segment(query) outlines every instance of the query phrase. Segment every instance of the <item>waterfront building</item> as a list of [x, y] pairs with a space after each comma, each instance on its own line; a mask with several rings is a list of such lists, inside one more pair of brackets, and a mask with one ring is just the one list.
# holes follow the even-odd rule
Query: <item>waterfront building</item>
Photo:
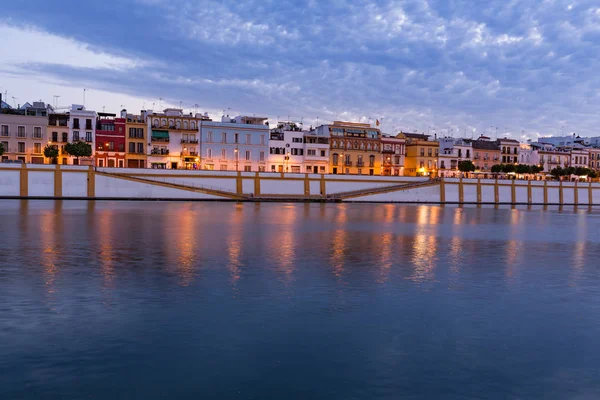
[[[48, 144], [54, 147], [59, 151], [59, 155], [57, 159], [57, 163], [62, 164], [68, 164], [69, 155], [65, 152], [64, 147], [67, 142], [68, 144], [69, 130], [69, 113], [58, 113], [53, 111], [49, 111], [48, 118], [48, 123], [46, 130]], [[47, 160], [50, 164], [54, 160]]]
[[514, 139], [503, 138], [497, 140], [498, 145], [500, 149], [501, 157], [501, 164], [515, 164], [519, 162], [519, 154], [520, 142]]
[[580, 146], [577, 146], [570, 149], [570, 158], [569, 162], [570, 162], [569, 166], [576, 168], [580, 167], [583, 168], [588, 168], [588, 150]]
[[394, 137], [387, 135], [381, 136], [381, 160], [382, 170], [381, 174], [387, 176], [404, 176], [405, 147], [405, 138]]
[[69, 155], [69, 164], [90, 165], [94, 165], [94, 158], [96, 146], [95, 140], [96, 128], [98, 114], [92, 110], [88, 110], [82, 105], [73, 104], [69, 112], [69, 118], [68, 122], [69, 126], [69, 134], [68, 141], [71, 142], [83, 141], [89, 144], [92, 149], [92, 155], [89, 157], [80, 157], [78, 159]]
[[167, 108], [161, 113], [154, 113], [149, 110], [147, 120], [148, 126], [148, 130], [151, 130], [151, 143], [152, 147], [147, 157], [149, 163], [151, 168], [186, 169], [200, 169], [200, 146], [199, 139], [201, 122], [209, 119], [207, 115], [203, 115], [199, 113], [184, 115], [183, 110], [175, 108]]
[[439, 150], [439, 143], [436, 141], [429, 141], [429, 135], [413, 133], [405, 133], [401, 132], [396, 137], [405, 139], [406, 154], [405, 161], [405, 175], [410, 176], [434, 176], [437, 174]]
[[588, 168], [592, 169], [596, 171], [600, 171], [600, 148], [596, 147], [592, 148], [590, 148], [586, 149], [588, 153]]
[[371, 127], [370, 124], [334, 121], [332, 125], [326, 125], [329, 131], [330, 135], [330, 172], [333, 174], [356, 174], [381, 175], [381, 133], [379, 129]]
[[122, 110], [121, 115], [126, 121], [125, 129], [126, 133], [126, 140], [125, 144], [126, 152], [126, 168], [146, 168], [147, 164], [147, 153], [152, 149], [148, 146], [147, 137], [148, 128], [147, 123], [147, 112], [143, 109], [139, 115], [128, 114], [126, 110]]
[[3, 146], [5, 152], [2, 156], [2, 160], [16, 160], [26, 163], [44, 164], [43, 148], [47, 141], [48, 110], [44, 102], [34, 102], [32, 106], [28, 103], [15, 109], [8, 107], [3, 107], [0, 116], [0, 142]]
[[478, 139], [471, 141], [473, 152], [473, 161], [477, 171], [484, 172], [491, 172], [491, 167], [501, 163], [501, 157], [500, 159], [501, 152], [498, 141], [490, 141], [490, 138], [482, 135]]
[[304, 165], [304, 133], [298, 125], [292, 122], [280, 122], [276, 128], [271, 130], [268, 143], [269, 151], [267, 161], [267, 171], [272, 172], [288, 172], [297, 173], [304, 172], [303, 163]]
[[532, 143], [532, 148], [536, 149], [539, 157], [539, 165], [541, 165], [543, 173], [549, 173], [554, 168], [558, 167], [565, 168], [569, 166], [570, 160], [570, 151], [560, 148], [558, 148], [551, 144], [543, 144], [538, 142], [537, 144]]
[[209, 170], [255, 171], [266, 172], [268, 148], [269, 128], [266, 117], [237, 116], [233, 118], [228, 115], [221, 117], [221, 122], [206, 120], [201, 122], [202, 169]]
[[116, 118], [116, 114], [108, 113], [98, 113], [98, 117], [95, 135], [96, 152], [95, 150], [96, 165], [99, 167], [112, 167], [125, 168], [125, 134], [126, 118]]
[[456, 139], [451, 137], [446, 137], [438, 140], [439, 144], [439, 151], [438, 162], [439, 176], [450, 177], [456, 177], [462, 175], [458, 168], [458, 162], [466, 160], [471, 160], [472, 150], [471, 142], [472, 141], [460, 138]]
[[539, 143], [520, 143], [519, 148], [518, 163], [526, 165], [535, 165], [540, 166], [539, 148], [541, 147]]
[[329, 170], [330, 148], [330, 134], [328, 126], [324, 125], [304, 133], [304, 157], [305, 173], [315, 173], [326, 174]]

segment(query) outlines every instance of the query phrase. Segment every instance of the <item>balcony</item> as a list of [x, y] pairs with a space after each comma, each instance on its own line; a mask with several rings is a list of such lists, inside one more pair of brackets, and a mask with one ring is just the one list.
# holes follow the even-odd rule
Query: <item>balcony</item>
[[4, 131], [0, 132], [0, 137], [10, 137], [10, 133], [7, 131]]
[[476, 156], [472, 158], [475, 160], [479, 160], [480, 158], [480, 156]]
[[151, 151], [151, 155], [169, 155], [169, 150], [167, 149], [152, 149]]
[[18, 132], [16, 136], [18, 138], [26, 138], [26, 133], [23, 132], [23, 133]]
[[185, 151], [181, 153], [185, 156], [196, 156], [196, 157], [198, 156], [198, 152], [196, 151]]
[[344, 163], [344, 167], [345, 166], [351, 167], [353, 164], [353, 162], [348, 160], [347, 159]]
[[364, 165], [364, 161], [357, 161], [357, 167], [364, 167], [365, 163]]
[[169, 138], [159, 137], [153, 137], [155, 136], [151, 137], [151, 141], [154, 142], [164, 142], [168, 143], [170, 140]]
[[198, 144], [199, 142], [199, 140], [197, 139], [181, 139], [181, 143], [184, 144]]

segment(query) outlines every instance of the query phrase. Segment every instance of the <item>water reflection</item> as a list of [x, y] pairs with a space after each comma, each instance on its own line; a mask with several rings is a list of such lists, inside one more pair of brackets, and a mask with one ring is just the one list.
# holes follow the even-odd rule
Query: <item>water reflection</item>
[[413, 273], [410, 279], [416, 282], [421, 282], [436, 279], [434, 274], [438, 243], [437, 236], [437, 230], [439, 226], [439, 221], [441, 209], [437, 207], [421, 206], [417, 208], [417, 225], [414, 238], [412, 255], [412, 263], [414, 267]]
[[336, 215], [333, 222], [336, 229], [331, 234], [331, 265], [333, 273], [336, 277], [341, 278], [344, 272], [345, 256], [347, 249], [348, 232], [345, 225], [348, 218], [348, 206], [342, 205], [337, 211]]
[[113, 245], [113, 228], [116, 222], [114, 218], [115, 213], [109, 209], [105, 209], [100, 212], [98, 220], [99, 252], [99, 257], [101, 264], [101, 273], [104, 279], [104, 288], [114, 288], [115, 268], [115, 262], [114, 264], [115, 253]]

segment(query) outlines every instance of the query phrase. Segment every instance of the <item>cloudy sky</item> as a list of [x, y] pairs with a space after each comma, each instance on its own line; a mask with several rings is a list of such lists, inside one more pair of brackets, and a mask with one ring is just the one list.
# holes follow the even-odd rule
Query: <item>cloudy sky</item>
[[413, 1], [319, 0], [107, 0], [101, 1], [33, 0], [3, 2], [0, 17], [0, 89], [10, 104], [40, 99], [62, 105], [82, 102], [85, 87], [87, 108], [117, 112], [123, 105], [131, 111], [181, 105], [187, 110], [207, 111], [216, 119], [226, 109], [231, 114], [265, 115], [274, 121], [288, 118], [310, 124], [338, 119], [367, 122], [381, 119], [386, 133], [400, 130], [471, 136], [483, 133], [532, 137], [575, 132], [581, 135], [597, 135], [600, 106], [600, 5], [598, 1], [522, 0], [417, 0]]

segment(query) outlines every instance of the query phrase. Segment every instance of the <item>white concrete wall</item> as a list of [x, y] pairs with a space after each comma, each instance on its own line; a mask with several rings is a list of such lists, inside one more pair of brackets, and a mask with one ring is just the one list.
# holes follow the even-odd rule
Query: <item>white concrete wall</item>
[[269, 180], [261, 180], [261, 194], [271, 194], [294, 195], [304, 195], [304, 180], [291, 181]]
[[222, 199], [222, 197], [159, 186], [110, 177], [95, 175], [95, 191], [96, 197], [131, 198], [154, 198], [158, 199], [162, 198], [185, 199]]
[[146, 175], [144, 176], [140, 176], [140, 178], [158, 182], [169, 183], [202, 188], [222, 190], [234, 193], [236, 192], [236, 179], [228, 178], [210, 178], [188, 177], [177, 177], [161, 176], [155, 177]]
[[481, 201], [484, 202], [488, 202], [493, 203], [495, 200], [495, 193], [494, 188], [495, 187], [486, 185], [481, 187], [481, 192], [482, 196]]
[[[455, 183], [448, 183], [444, 185], [445, 187], [445, 198], [446, 202], [455, 203], [459, 202], [459, 185]], [[455, 180], [456, 183], [459, 180]]]
[[[65, 197], [87, 197], [87, 173], [66, 172], [62, 171], [62, 195]], [[61, 171], [63, 168], [61, 165]]]
[[351, 202], [362, 201], [385, 202], [440, 202], [440, 188], [439, 184], [434, 186], [419, 187], [417, 188], [411, 189], [371, 195], [354, 198], [347, 200]]
[[54, 197], [54, 171], [42, 172], [32, 171], [28, 171], [28, 196], [43, 196]]
[[242, 193], [245, 194], [254, 194], [254, 180], [252, 179], [243, 179], [242, 182]]
[[318, 181], [310, 181], [309, 186], [310, 184], [310, 194], [313, 195], [320, 195], [320, 182]]
[[20, 170], [14, 170], [0, 169], [0, 196], [20, 196]]
[[544, 201], [544, 190], [543, 186], [532, 186], [532, 203], [543, 203]]
[[377, 188], [390, 186], [400, 184], [401, 182], [388, 183], [362, 182], [338, 182], [326, 181], [326, 190], [327, 194], [332, 194], [336, 193], [352, 191], [357, 190]]
[[528, 201], [528, 188], [524, 186], [516, 186], [515, 188], [516, 202], [519, 203], [527, 203]]
[[475, 185], [463, 185], [463, 201], [466, 202], [473, 202], [473, 203], [477, 202], [477, 186]]

